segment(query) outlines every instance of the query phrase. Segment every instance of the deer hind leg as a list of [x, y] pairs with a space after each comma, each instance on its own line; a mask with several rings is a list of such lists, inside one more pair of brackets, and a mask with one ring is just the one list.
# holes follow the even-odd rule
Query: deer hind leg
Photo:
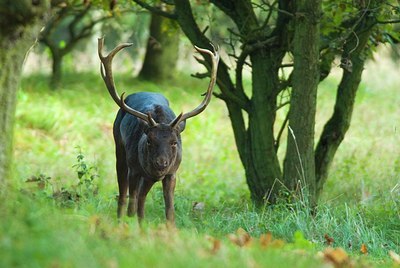
[[128, 169], [126, 160], [126, 156], [124, 148], [121, 146], [116, 146], [116, 168], [118, 181], [119, 193], [118, 202], [117, 215], [119, 219], [125, 215], [126, 208], [126, 204], [128, 185]]
[[128, 172], [129, 184], [129, 196], [128, 211], [128, 215], [129, 217], [133, 217], [137, 213], [138, 201], [138, 197], [140, 180], [141, 176], [139, 174], [135, 174], [130, 168]]

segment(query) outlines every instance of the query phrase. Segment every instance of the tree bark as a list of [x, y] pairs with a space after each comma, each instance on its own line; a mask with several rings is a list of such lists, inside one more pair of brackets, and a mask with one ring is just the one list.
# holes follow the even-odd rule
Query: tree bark
[[14, 118], [16, 103], [16, 94], [25, 53], [29, 48], [29, 42], [23, 38], [18, 38], [15, 40], [10, 39], [3, 36], [0, 42], [0, 64], [2, 67], [0, 73], [0, 108], [1, 112], [0, 121], [0, 181], [6, 181], [10, 175], [12, 152]]
[[276, 101], [276, 97], [275, 93], [278, 86], [278, 78], [276, 70], [274, 66], [281, 59], [275, 59], [263, 50], [256, 52], [250, 56], [252, 67], [252, 87], [253, 95], [251, 99], [251, 113], [249, 113], [249, 121], [247, 133], [246, 156], [247, 161], [244, 164], [247, 181], [251, 194], [252, 199], [256, 204], [261, 205], [267, 202], [274, 203], [279, 191], [280, 182], [282, 175], [274, 144], [275, 143], [273, 130], [275, 119]]
[[372, 31], [374, 19], [367, 14], [364, 17], [355, 33], [358, 36], [352, 35], [347, 41], [342, 56], [342, 61], [347, 65], [342, 65], [343, 71], [342, 78], [338, 87], [334, 111], [331, 117], [325, 125], [316, 148], [315, 154], [316, 172], [316, 199], [321, 193], [328, 176], [328, 170], [333, 160], [337, 150], [350, 126], [357, 91], [360, 83], [365, 62], [365, 49]]
[[151, 16], [150, 31], [144, 60], [141, 71], [139, 73], [138, 77], [144, 80], [151, 81], [155, 81], [155, 82], [173, 78], [179, 53], [179, 31], [170, 20], [159, 15], [152, 13]]
[[[35, 4], [30, 1], [26, 1], [18, 4], [9, 2], [0, 4], [0, 10], [10, 10], [10, 13], [1, 14], [0, 25], [0, 114], [0, 184], [2, 184], [10, 178], [11, 174], [14, 123], [16, 102], [17, 91], [25, 55], [35, 39], [39, 29], [37, 26], [37, 18], [41, 18], [48, 6], [48, 1], [42, 1]], [[8, 5], [15, 5], [13, 9]], [[8, 6], [3, 7], [3, 4]]]
[[314, 150], [314, 132], [316, 108], [316, 96], [319, 79], [319, 19], [321, 15], [321, 0], [299, 0], [296, 2], [295, 27], [293, 46], [294, 66], [292, 77], [292, 92], [290, 100], [289, 123], [286, 154], [284, 164], [284, 181], [289, 190], [300, 190], [303, 197], [313, 205], [315, 202], [315, 173]]
[[63, 55], [59, 49], [55, 50], [51, 50], [52, 58], [52, 73], [50, 81], [50, 85], [52, 89], [55, 89], [59, 87], [62, 77], [62, 71]]

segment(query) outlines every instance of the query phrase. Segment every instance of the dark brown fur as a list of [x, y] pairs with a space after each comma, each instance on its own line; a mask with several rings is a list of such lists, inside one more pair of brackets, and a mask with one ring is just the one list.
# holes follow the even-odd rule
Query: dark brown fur
[[156, 181], [162, 181], [165, 204], [165, 212], [167, 220], [170, 224], [174, 225], [174, 191], [176, 180], [176, 172], [181, 161], [182, 151], [182, 147], [180, 133], [184, 130], [185, 123], [183, 122], [173, 128], [169, 123], [176, 117], [168, 105], [168, 101], [160, 94], [142, 92], [130, 95], [126, 98], [125, 103], [129, 106], [143, 113], [150, 113], [152, 117], [158, 124], [155, 126], [149, 126], [148, 123], [136, 117], [126, 113], [124, 110], [120, 109], [114, 123], [114, 138], [116, 147], [117, 171], [119, 190], [118, 209], [117, 213], [119, 218], [125, 214], [127, 194], [129, 189], [128, 216], [133, 216], [137, 213], [140, 222], [144, 217], [144, 206], [146, 197], [149, 191]]

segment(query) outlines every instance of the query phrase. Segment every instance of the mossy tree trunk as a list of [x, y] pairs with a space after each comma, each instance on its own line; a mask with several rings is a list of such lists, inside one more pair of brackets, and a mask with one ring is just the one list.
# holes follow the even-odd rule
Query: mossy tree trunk
[[52, 75], [50, 79], [50, 85], [53, 89], [59, 87], [61, 80], [62, 76], [62, 72], [63, 54], [59, 52], [56, 52], [52, 51]]
[[33, 44], [39, 29], [37, 26], [37, 20], [41, 18], [48, 6], [48, 1], [17, 1], [15, 2], [1, 3], [0, 8], [2, 11], [0, 15], [0, 89], [0, 183], [5, 183], [11, 174], [13, 139], [13, 133], [17, 92], [23, 64], [27, 51]]
[[174, 25], [174, 22], [162, 16], [152, 13], [151, 18], [149, 36], [147, 44], [145, 58], [141, 69], [139, 73], [138, 77], [144, 80], [157, 82], [167, 79], [173, 78], [179, 53], [179, 29], [177, 25]]
[[321, 0], [296, 0], [293, 47], [294, 67], [292, 74], [292, 91], [290, 100], [289, 121], [289, 127], [287, 141], [287, 147], [284, 165], [284, 180], [285, 184], [290, 190], [295, 191], [300, 190], [303, 198], [313, 204], [315, 203], [315, 173], [314, 150], [314, 132], [317, 97], [317, 90], [319, 82], [319, 51], [321, 4]]
[[329, 168], [333, 160], [337, 150], [350, 126], [357, 90], [358, 90], [364, 68], [365, 61], [367, 57], [367, 44], [373, 30], [375, 18], [366, 13], [360, 22], [359, 27], [356, 29], [357, 35], [351, 35], [347, 41], [342, 54], [342, 64], [343, 74], [337, 90], [336, 99], [333, 113], [331, 117], [325, 125], [315, 151], [316, 177], [316, 199], [320, 196], [324, 185], [327, 179]]

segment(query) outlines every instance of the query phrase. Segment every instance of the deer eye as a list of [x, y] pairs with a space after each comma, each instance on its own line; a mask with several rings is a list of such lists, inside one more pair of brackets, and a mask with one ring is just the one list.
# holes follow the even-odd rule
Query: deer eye
[[176, 147], [177, 146], [177, 142], [176, 141], [172, 141], [171, 144], [172, 147]]
[[147, 146], [151, 146], [151, 144], [150, 140], [147, 140], [146, 144], [147, 142]]

